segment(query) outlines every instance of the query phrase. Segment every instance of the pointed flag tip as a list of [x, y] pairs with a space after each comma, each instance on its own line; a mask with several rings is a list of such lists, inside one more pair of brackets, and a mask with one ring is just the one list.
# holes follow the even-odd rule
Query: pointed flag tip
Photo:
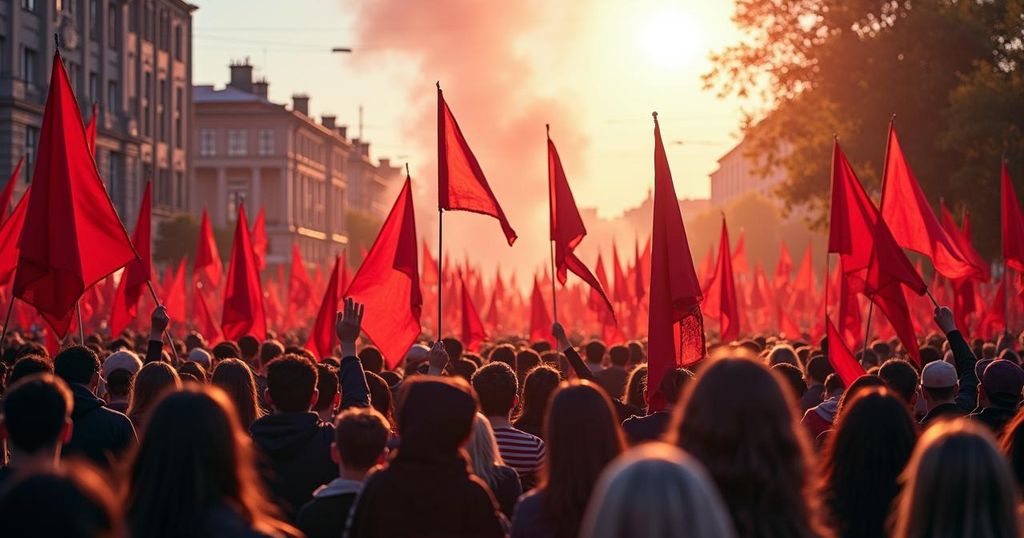
[[439, 81], [436, 81], [435, 84], [438, 91], [441, 91], [441, 89]]

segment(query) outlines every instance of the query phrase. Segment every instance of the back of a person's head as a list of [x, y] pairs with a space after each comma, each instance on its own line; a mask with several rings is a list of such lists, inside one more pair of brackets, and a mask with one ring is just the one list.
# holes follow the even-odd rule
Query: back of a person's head
[[364, 471], [369, 469], [379, 461], [387, 445], [389, 439], [391, 426], [384, 416], [372, 408], [351, 408], [339, 414], [335, 420], [335, 446], [340, 462], [350, 469]]
[[642, 363], [646, 360], [643, 344], [637, 341], [631, 341], [627, 343], [630, 353], [630, 365], [638, 365]]
[[459, 340], [452, 337], [447, 337], [442, 339], [442, 343], [451, 360], [456, 360], [461, 357], [464, 351], [464, 344]]
[[869, 346], [871, 350], [875, 352], [882, 362], [884, 362], [893, 357], [893, 349], [889, 342], [882, 340], [875, 340]]
[[469, 382], [478, 368], [477, 364], [473, 361], [469, 359], [465, 355], [457, 361], [450, 362], [447, 368], [451, 375], [458, 376]]
[[24, 377], [9, 387], [0, 405], [2, 412], [2, 423], [10, 444], [20, 453], [30, 454], [56, 446], [67, 439], [62, 439], [70, 430], [70, 417], [73, 410], [73, 400], [70, 389], [64, 381], [50, 374], [43, 373]]
[[819, 354], [811, 357], [808, 361], [806, 367], [807, 378], [812, 381], [823, 384], [828, 376], [835, 372], [830, 363], [825, 355]]
[[268, 340], [261, 343], [260, 354], [260, 365], [264, 366], [273, 360], [285, 354], [284, 346], [278, 340]]
[[340, 391], [339, 378], [335, 369], [329, 366], [322, 364], [317, 364], [317, 386], [318, 396], [317, 401], [313, 408], [317, 411], [324, 411], [331, 410]]
[[22, 475], [15, 475], [0, 494], [0, 519], [3, 523], [2, 534], [5, 538], [118, 538], [123, 537], [121, 511], [107, 478], [93, 468], [84, 463], [66, 463], [58, 467], [41, 470]]
[[660, 383], [661, 394], [665, 399], [668, 404], [674, 404], [679, 401], [685, 389], [690, 383], [695, 376], [690, 370], [683, 368], [675, 368], [666, 372]]
[[106, 378], [106, 391], [109, 396], [124, 399], [128, 399], [132, 391], [134, 376], [128, 369], [119, 368], [112, 371]]
[[86, 347], [77, 345], [65, 348], [54, 357], [54, 370], [55, 374], [69, 384], [89, 384], [100, 369], [99, 359], [93, 351]]
[[796, 351], [790, 346], [785, 344], [775, 346], [768, 355], [768, 366], [774, 366], [778, 364], [789, 364], [799, 368], [800, 364]]
[[379, 350], [379, 349], [373, 346], [368, 346], [361, 349], [358, 353], [358, 357], [365, 371], [372, 372], [378, 374], [383, 370], [384, 364], [383, 356]]
[[317, 370], [313, 363], [307, 358], [292, 354], [287, 354], [270, 362], [266, 368], [267, 388], [273, 408], [283, 412], [305, 412], [311, 409], [318, 379]]
[[832, 397], [841, 395], [845, 389], [844, 383], [841, 377], [838, 374], [832, 373], [826, 377], [824, 384], [824, 396]]
[[1018, 488], [1018, 491], [1024, 491], [1024, 412], [1018, 412], [1014, 418], [1005, 427], [1003, 436], [1000, 440], [1000, 447], [1001, 451], [1012, 467]]
[[629, 348], [623, 345], [615, 345], [608, 349], [609, 362], [614, 366], [623, 367], [627, 365], [630, 359], [630, 352]]
[[395, 462], [415, 462], [420, 464], [449, 463], [457, 457], [461, 447], [471, 434], [473, 420], [479, 409], [473, 390], [468, 383], [457, 377], [415, 376], [404, 380], [399, 390], [395, 407], [395, 416], [400, 440]]
[[252, 423], [262, 415], [262, 410], [259, 405], [257, 390], [254, 377], [248, 364], [239, 359], [227, 359], [218, 363], [211, 375], [211, 383], [224, 391], [234, 405], [242, 428], [248, 430]]
[[522, 410], [521, 417], [528, 417], [543, 421], [550, 398], [561, 382], [559, 372], [550, 366], [542, 365], [534, 368], [527, 374], [523, 384], [522, 399]]
[[260, 352], [261, 342], [256, 338], [250, 335], [245, 335], [238, 339], [238, 347], [242, 355], [243, 360], [250, 361], [256, 358]]
[[369, 389], [371, 406], [375, 409], [391, 424], [393, 420], [393, 397], [391, 389], [384, 377], [380, 375], [369, 372], [365, 372], [365, 378]]
[[587, 362], [593, 364], [600, 364], [603, 360], [608, 347], [600, 340], [592, 340], [584, 346], [584, 355]]
[[488, 357], [489, 363], [500, 362], [507, 364], [511, 368], [515, 369], [516, 363], [516, 350], [511, 344], [500, 344], [492, 349]]
[[941, 349], [928, 345], [919, 347], [919, 355], [922, 368], [929, 363], [941, 360], [943, 356]]
[[518, 352], [516, 356], [516, 364], [514, 369], [517, 375], [517, 379], [521, 387], [525, 379], [526, 374], [543, 362], [539, 353], [533, 349], [527, 348]]
[[889, 359], [883, 363], [878, 372], [879, 377], [883, 379], [889, 387], [907, 403], [912, 403], [919, 384], [919, 376], [917, 371], [909, 361], [902, 359]]
[[899, 477], [911, 455], [917, 436], [916, 425], [901, 397], [888, 388], [873, 388], [861, 392], [846, 404], [836, 419], [834, 428], [826, 443], [823, 462], [823, 479], [824, 501], [840, 536], [870, 537], [886, 535], [886, 524], [892, 503], [900, 488]]
[[982, 349], [982, 353], [980, 359], [985, 360], [993, 360], [997, 358], [998, 349], [994, 343], [988, 342], [983, 344]]
[[518, 388], [516, 373], [506, 364], [502, 362], [492, 362], [477, 370], [472, 377], [472, 385], [479, 399], [482, 412], [487, 416], [507, 416], [515, 406]]
[[230, 358], [243, 359], [242, 353], [238, 344], [232, 341], [223, 341], [214, 346], [211, 352], [214, 358], [218, 361], [224, 360]]
[[165, 393], [174, 391], [181, 388], [181, 382], [178, 374], [169, 364], [162, 362], [150, 362], [145, 365], [134, 378], [132, 395], [127, 414], [135, 419], [137, 417], [141, 418], [148, 414], [154, 405]]
[[206, 340], [199, 332], [191, 331], [185, 336], [184, 342], [187, 352], [197, 348], [202, 348], [206, 346]]
[[934, 424], [922, 435], [904, 472], [902, 493], [894, 506], [895, 522], [894, 538], [959, 537], [995, 538], [1020, 536], [1023, 532], [1017, 513], [1020, 499], [1015, 487], [1009, 465], [999, 453], [991, 436], [984, 426], [966, 419], [957, 419]]
[[25, 356], [17, 360], [10, 372], [7, 381], [8, 384], [12, 384], [22, 378], [35, 374], [45, 373], [54, 374], [53, 364], [48, 360], [38, 355], [34, 355]]
[[491, 424], [483, 414], [478, 413], [473, 423], [473, 432], [466, 444], [466, 448], [474, 474], [494, 488], [496, 475], [495, 470], [496, 465], [503, 464]]
[[736, 535], [727, 510], [716, 489], [700, 463], [674, 446], [661, 443], [646, 443], [630, 450], [612, 462], [601, 475], [589, 502], [580, 533], [580, 538], [630, 538], [635, 536], [656, 537], [686, 536], [696, 538], [732, 538]]
[[779, 363], [771, 366], [772, 370], [779, 374], [783, 378], [785, 379], [786, 383], [793, 392], [794, 398], [800, 400], [807, 390], [807, 386], [804, 380], [803, 374], [799, 368], [789, 363]]
[[640, 365], [631, 371], [627, 381], [625, 396], [625, 403], [638, 409], [646, 409], [646, 382], [648, 369], [647, 365]]
[[205, 383], [208, 382], [209, 375], [206, 368], [201, 363], [190, 360], [183, 363], [178, 369], [179, 375], [189, 375], [197, 381], [201, 383]]

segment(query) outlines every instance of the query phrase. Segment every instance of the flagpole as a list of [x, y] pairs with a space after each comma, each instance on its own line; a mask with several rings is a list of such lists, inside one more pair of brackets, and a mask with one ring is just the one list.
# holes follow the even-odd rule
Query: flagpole
[[558, 321], [557, 312], [556, 283], [555, 283], [557, 276], [555, 272], [555, 260], [554, 241], [551, 241], [551, 266], [552, 276], [551, 278], [552, 294], [553, 318], [556, 323]]
[[[168, 341], [168, 344], [172, 352], [176, 364], [179, 360], [179, 358], [173, 340], [170, 335], [168, 330], [165, 329], [164, 334]], [[155, 304], [159, 306], [161, 305], [151, 280], [147, 279], [146, 283], [151, 294], [151, 296]]]
[[76, 301], [75, 307], [78, 320], [79, 329], [80, 337], [80, 342], [84, 347], [85, 343], [84, 323], [82, 319], [80, 305], [80, 299]]
[[12, 293], [11, 299], [8, 308], [5, 318], [4, 326], [0, 335], [0, 353], [2, 353], [6, 342], [6, 338], [13, 310], [14, 303], [16, 299]]
[[438, 208], [438, 250], [437, 254], [438, 274], [437, 307], [437, 341], [441, 341], [442, 337], [442, 307], [443, 285], [443, 208]]
[[[556, 324], [558, 320], [557, 313], [556, 283], [555, 285], [556, 274], [555, 251], [555, 238], [550, 238], [550, 248], [551, 278], [552, 296], [553, 318]], [[548, 184], [549, 198], [549, 211], [552, 216], [554, 214], [553, 201], [550, 174], [550, 162], [549, 163], [549, 180]], [[547, 143], [550, 144], [550, 124], [545, 124]], [[550, 153], [550, 145], [549, 150]]]

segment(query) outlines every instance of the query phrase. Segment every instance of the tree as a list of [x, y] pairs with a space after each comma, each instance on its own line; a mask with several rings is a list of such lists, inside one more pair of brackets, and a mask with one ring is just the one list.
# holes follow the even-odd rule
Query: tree
[[[199, 233], [199, 222], [193, 215], [181, 213], [175, 215], [169, 219], [160, 221], [157, 225], [153, 248], [153, 259], [157, 264], [176, 263], [185, 256], [188, 265], [192, 264]], [[230, 250], [233, 234], [232, 230], [228, 229], [215, 227], [213, 230], [219, 252], [223, 259]]]
[[714, 67], [705, 77], [705, 84], [725, 95], [737, 95], [761, 106], [747, 116], [743, 130], [749, 146], [748, 156], [757, 160], [761, 173], [782, 166], [789, 179], [779, 190], [789, 209], [806, 207], [812, 224], [823, 226], [828, 208], [831, 136], [835, 132], [862, 180], [872, 189], [878, 186], [885, 146], [886, 124], [895, 112], [903, 150], [933, 204], [943, 197], [954, 206], [967, 207], [982, 218], [975, 219], [978, 244], [990, 256], [998, 250], [998, 186], [999, 157], [1005, 150], [1015, 179], [1024, 178], [1024, 151], [1019, 130], [1024, 116], [1021, 102], [1024, 22], [1020, 1], [888, 0], [738, 0], [734, 20], [749, 38], [712, 55]]
[[381, 219], [364, 211], [356, 210], [349, 210], [346, 214], [346, 221], [349, 240], [348, 254], [348, 262], [352, 265], [358, 267], [362, 262], [362, 253], [363, 249], [369, 250], [377, 236], [383, 223]]

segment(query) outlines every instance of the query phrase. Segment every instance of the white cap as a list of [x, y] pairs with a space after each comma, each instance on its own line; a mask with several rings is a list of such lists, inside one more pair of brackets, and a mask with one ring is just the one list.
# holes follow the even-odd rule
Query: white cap
[[210, 353], [201, 348], [194, 348], [189, 353], [186, 360], [198, 363], [205, 368], [203, 369], [209, 370], [211, 366], [212, 358]]
[[957, 386], [958, 381], [956, 368], [952, 365], [944, 361], [934, 361], [929, 363], [923, 368], [921, 376], [921, 386], [927, 388], [951, 388]]
[[134, 376], [142, 367], [142, 362], [136, 353], [128, 350], [120, 350], [110, 355], [103, 363], [101, 369], [101, 374], [103, 378], [107, 378], [112, 371], [119, 369], [124, 369], [130, 371]]

